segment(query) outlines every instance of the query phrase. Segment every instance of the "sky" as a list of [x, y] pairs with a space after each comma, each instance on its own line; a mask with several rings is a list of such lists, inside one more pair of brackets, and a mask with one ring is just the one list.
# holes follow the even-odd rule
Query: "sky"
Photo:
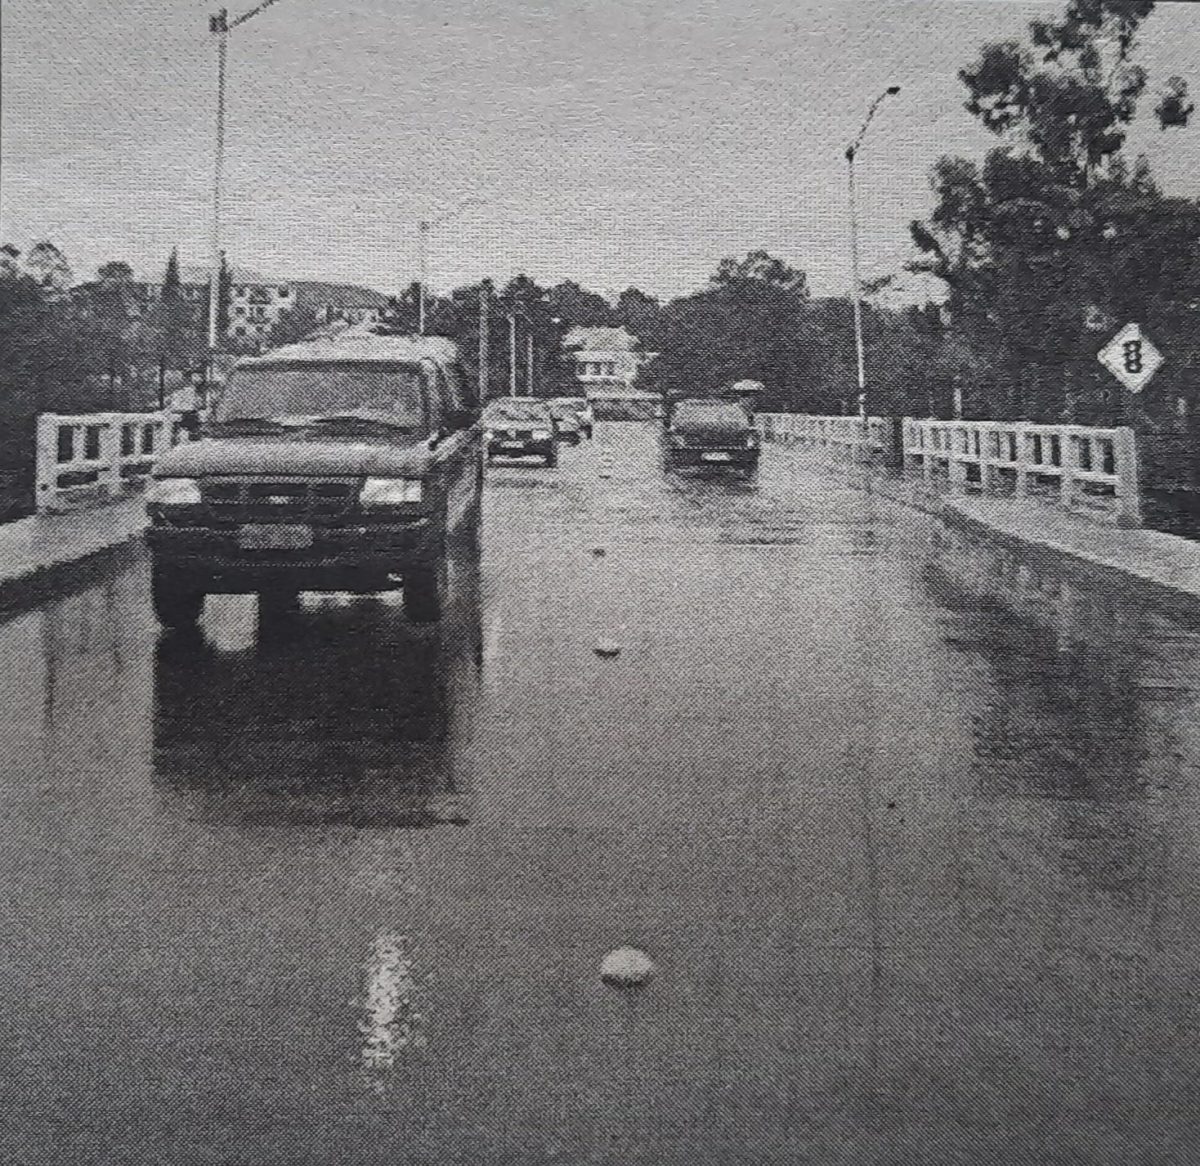
[[[429, 281], [436, 290], [523, 270], [542, 283], [571, 278], [610, 297], [631, 284], [664, 298], [699, 289], [723, 257], [762, 247], [806, 271], [815, 295], [841, 294], [850, 284], [845, 151], [873, 98], [891, 83], [903, 88], [880, 109], [858, 161], [863, 278], [898, 271], [913, 253], [906, 224], [931, 210], [928, 171], [944, 153], [978, 157], [995, 142], [963, 109], [964, 90], [956, 75], [987, 41], [1023, 37], [1029, 18], [1059, 14], [1064, 0], [671, 0], [279, 0], [230, 34], [224, 245], [232, 261], [274, 277], [353, 281], [391, 293], [417, 276], [417, 223], [480, 199], [430, 232]], [[157, 277], [175, 245], [185, 262], [208, 262], [217, 58], [207, 22], [217, 0], [4, 0], [0, 158], [0, 238], [23, 248], [47, 236], [63, 247], [80, 279], [114, 258]], [[1144, 27], [1141, 54], [1155, 89], [1171, 74], [1192, 75], [1200, 58], [1200, 4], [1164, 4]], [[1162, 136], [1146, 125], [1135, 133], [1166, 190], [1200, 195], [1200, 127]], [[253, 0], [233, 0], [231, 19], [255, 6]]]

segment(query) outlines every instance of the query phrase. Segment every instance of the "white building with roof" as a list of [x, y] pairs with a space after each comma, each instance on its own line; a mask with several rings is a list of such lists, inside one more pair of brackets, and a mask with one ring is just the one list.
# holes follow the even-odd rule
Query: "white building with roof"
[[636, 350], [637, 339], [623, 327], [574, 327], [565, 335], [564, 344], [574, 364], [575, 378], [599, 417], [609, 418], [655, 416], [662, 402], [657, 395], [638, 392], [635, 383], [639, 370], [656, 354]]

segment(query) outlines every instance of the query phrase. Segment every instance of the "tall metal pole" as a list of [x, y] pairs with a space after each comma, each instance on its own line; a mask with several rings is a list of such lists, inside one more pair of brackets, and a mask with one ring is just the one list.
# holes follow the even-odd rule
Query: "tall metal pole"
[[851, 228], [852, 276], [853, 284], [852, 293], [856, 354], [858, 394], [858, 415], [863, 419], [867, 418], [868, 406], [865, 373], [865, 364], [863, 332], [862, 291], [859, 257], [857, 199], [855, 164], [857, 154], [870, 124], [881, 103], [888, 97], [899, 93], [900, 86], [889, 86], [871, 105], [857, 137], [847, 148], [845, 154], [848, 164], [848, 178]]
[[510, 396], [517, 397], [517, 326], [515, 314], [509, 313], [510, 335], [509, 354], [510, 372]]
[[481, 284], [479, 310], [479, 345], [478, 394], [480, 404], [486, 402], [488, 398], [490, 373], [489, 332], [490, 327], [489, 314], [491, 287], [490, 281], [485, 279]]
[[426, 296], [428, 236], [430, 225], [429, 221], [420, 221], [419, 226], [419, 272], [418, 295], [418, 331], [420, 335], [424, 335], [426, 330]]
[[535, 350], [534, 337], [531, 329], [527, 335], [527, 396], [536, 396], [535, 387], [535, 369], [534, 360]]
[[862, 315], [862, 294], [859, 259], [855, 162], [856, 148], [851, 148], [847, 153], [849, 176], [849, 194], [850, 208], [854, 325], [857, 371], [858, 396], [857, 401], [859, 418], [866, 419], [867, 410]]
[[222, 8], [217, 15], [210, 18], [210, 33], [216, 33], [218, 41], [217, 113], [212, 201], [211, 266], [208, 331], [208, 346], [210, 354], [216, 351], [219, 338], [220, 290], [222, 258], [220, 233], [221, 221], [221, 201], [224, 157], [226, 78], [228, 25], [227, 9]]

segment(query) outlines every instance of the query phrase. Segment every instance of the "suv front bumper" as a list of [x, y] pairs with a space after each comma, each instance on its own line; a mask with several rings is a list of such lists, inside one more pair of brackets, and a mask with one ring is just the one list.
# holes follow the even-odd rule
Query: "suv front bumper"
[[313, 526], [312, 545], [285, 549], [246, 549], [241, 545], [237, 529], [191, 526], [154, 522], [145, 533], [155, 567], [182, 573], [210, 591], [246, 591], [274, 585], [287, 585], [315, 590], [372, 590], [390, 576], [402, 576], [406, 570], [427, 567], [437, 562], [441, 548], [440, 529], [427, 517], [400, 523], [337, 527]]
[[731, 465], [743, 468], [752, 468], [758, 464], [760, 456], [759, 446], [746, 447], [742, 446], [727, 448], [686, 446], [668, 446], [666, 452], [670, 464], [674, 466], [712, 466]]

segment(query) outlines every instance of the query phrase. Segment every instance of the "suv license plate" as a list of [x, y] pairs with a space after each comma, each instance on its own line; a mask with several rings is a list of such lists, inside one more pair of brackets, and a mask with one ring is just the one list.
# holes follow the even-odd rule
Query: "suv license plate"
[[708, 452], [701, 454], [701, 460], [708, 462], [730, 462], [732, 459], [732, 455], [726, 452]]
[[260, 524], [241, 526], [238, 531], [238, 545], [243, 550], [277, 550], [307, 548], [313, 546], [313, 532], [311, 527], [303, 525]]

